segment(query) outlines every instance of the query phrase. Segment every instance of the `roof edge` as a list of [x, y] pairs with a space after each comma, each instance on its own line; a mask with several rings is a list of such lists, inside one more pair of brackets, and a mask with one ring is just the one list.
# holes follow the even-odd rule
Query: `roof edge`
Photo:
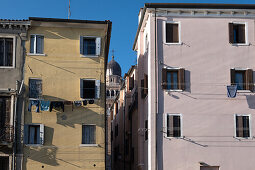
[[79, 23], [85, 23], [100, 24], [107, 24], [112, 22], [109, 20], [102, 21], [90, 20], [83, 20], [73, 19], [69, 19], [53, 18], [49, 18], [33, 17], [29, 17], [29, 20], [36, 21], [52, 22], [64, 22]]

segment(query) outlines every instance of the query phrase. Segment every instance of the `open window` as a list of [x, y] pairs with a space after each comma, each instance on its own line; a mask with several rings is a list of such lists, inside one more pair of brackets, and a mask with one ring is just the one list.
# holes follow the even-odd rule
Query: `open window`
[[14, 38], [10, 38], [0, 37], [0, 67], [14, 67], [14, 61], [15, 55], [14, 56], [15, 47], [14, 49], [15, 45]]
[[168, 90], [185, 90], [185, 69], [181, 68], [177, 69], [173, 69], [163, 68], [162, 71], [162, 88]]
[[250, 132], [250, 115], [235, 115], [235, 125], [236, 133], [236, 137], [247, 138], [251, 137]]
[[165, 24], [165, 43], [170, 44], [180, 44], [180, 22], [170, 21], [166, 21]]
[[246, 25], [245, 23], [229, 23], [229, 42], [232, 44], [247, 44]]
[[231, 85], [237, 85], [237, 90], [250, 90], [252, 92], [254, 89], [253, 74], [253, 70], [251, 69], [236, 69], [234, 68], [230, 70], [231, 78]]
[[36, 144], [43, 145], [44, 143], [44, 125], [42, 124], [26, 124], [28, 125], [24, 125], [24, 140], [25, 144], [33, 144], [31, 145]]
[[44, 36], [42, 35], [31, 35], [30, 38], [30, 53], [33, 54], [43, 54], [44, 52]]
[[96, 144], [96, 125], [82, 125], [82, 144]]
[[82, 36], [81, 36], [80, 39], [80, 54], [82, 54], [84, 56], [98, 56], [100, 55], [101, 45], [101, 38], [99, 37]]
[[80, 79], [80, 97], [83, 99], [99, 99], [100, 97], [100, 80], [84, 79]]
[[167, 114], [166, 117], [166, 125], [167, 129], [166, 133], [166, 137], [180, 137], [182, 136], [181, 127], [181, 115], [179, 114]]

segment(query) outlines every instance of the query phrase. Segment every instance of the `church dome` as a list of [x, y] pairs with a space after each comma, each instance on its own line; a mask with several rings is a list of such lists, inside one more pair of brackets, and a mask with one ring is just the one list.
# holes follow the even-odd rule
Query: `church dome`
[[107, 74], [108, 76], [112, 75], [116, 75], [121, 76], [121, 68], [119, 64], [114, 60], [114, 56], [112, 56], [112, 60], [107, 64]]

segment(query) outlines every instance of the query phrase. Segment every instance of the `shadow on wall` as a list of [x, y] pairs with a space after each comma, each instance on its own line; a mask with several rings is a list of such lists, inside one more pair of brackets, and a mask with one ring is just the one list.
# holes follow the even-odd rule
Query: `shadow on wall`
[[245, 95], [246, 97], [247, 103], [250, 109], [255, 109], [255, 95]]

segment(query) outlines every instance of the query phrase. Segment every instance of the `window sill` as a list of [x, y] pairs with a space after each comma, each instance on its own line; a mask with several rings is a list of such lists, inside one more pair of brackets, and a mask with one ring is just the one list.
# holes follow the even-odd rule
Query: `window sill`
[[29, 56], [46, 56], [46, 54], [43, 54], [31, 53], [26, 54]]
[[233, 43], [232, 46], [250, 46], [250, 43]]
[[80, 144], [80, 147], [98, 147], [100, 145], [96, 144]]
[[235, 139], [240, 140], [253, 140], [254, 137], [239, 137], [233, 136]]
[[12, 69], [16, 67], [13, 66], [0, 66], [0, 70], [1, 68], [8, 69]]
[[165, 138], [170, 139], [184, 139], [185, 137], [184, 136], [176, 137], [169, 137], [165, 136]]
[[176, 43], [169, 43], [165, 42], [164, 44], [169, 45], [182, 45], [183, 43], [182, 42]]
[[175, 89], [177, 90], [169, 89], [171, 90], [167, 89], [164, 91], [169, 92], [183, 92], [185, 90]]
[[80, 55], [80, 57], [85, 58], [95, 58], [100, 56], [98, 55]]
[[29, 146], [40, 147], [44, 145], [40, 144], [25, 144], [25, 146]]
[[249, 90], [237, 90], [237, 93], [251, 93], [251, 91]]

